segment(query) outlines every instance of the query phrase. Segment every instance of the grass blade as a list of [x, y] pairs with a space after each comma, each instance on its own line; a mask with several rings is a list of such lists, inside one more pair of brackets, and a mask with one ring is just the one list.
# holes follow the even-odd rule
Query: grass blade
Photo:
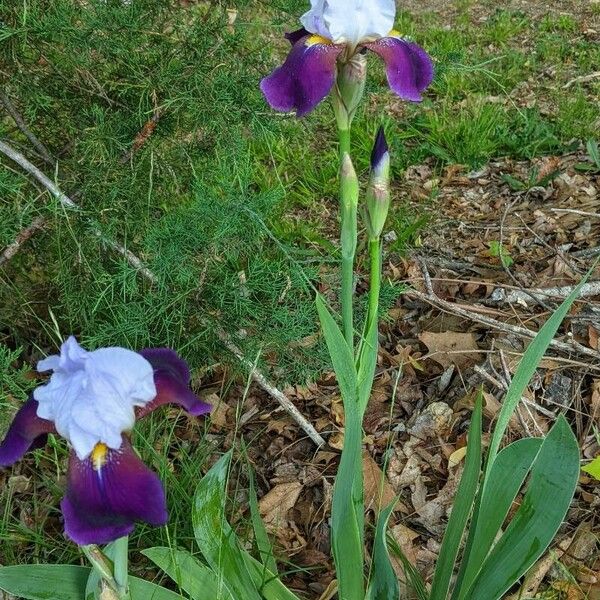
[[424, 581], [420, 573], [412, 564], [405, 555], [397, 541], [392, 536], [388, 534], [387, 539], [389, 548], [394, 556], [401, 561], [407, 579], [407, 583], [415, 593], [417, 600], [429, 600], [429, 595]]
[[505, 532], [486, 559], [473, 584], [464, 597], [468, 600], [497, 600], [527, 571], [543, 553], [552, 541], [566, 514], [575, 491], [579, 475], [579, 450], [576, 438], [564, 417], [561, 415], [543, 442], [531, 472], [531, 480], [521, 506]]
[[378, 348], [378, 322], [376, 318], [369, 320], [369, 326], [365, 337], [361, 342], [359, 349], [359, 353], [357, 367], [358, 374], [357, 378], [358, 384], [358, 395], [361, 413], [366, 410], [370, 396], [377, 362]]
[[363, 531], [364, 507], [362, 495], [362, 481], [357, 481], [362, 475], [361, 449], [362, 445], [362, 429], [360, 417], [356, 414], [346, 414], [344, 446], [337, 475], [335, 480], [332, 505], [332, 548], [339, 587], [339, 597], [345, 600], [364, 600], [364, 582]]
[[[0, 567], [0, 589], [25, 600], [80, 600], [85, 597], [86, 584], [91, 572], [91, 568], [71, 565], [24, 565]], [[183, 597], [163, 587], [135, 577], [130, 577], [130, 591], [132, 600], [183, 600]]]
[[80, 600], [85, 597], [86, 584], [91, 570], [91, 568], [68, 565], [19, 565], [13, 566], [0, 567], [0, 589], [12, 595], [29, 600]]
[[278, 576], [277, 563], [274, 556], [273, 549], [264, 524], [260, 515], [255, 486], [255, 480], [254, 473], [249, 466], [249, 474], [250, 488], [249, 501], [251, 516], [256, 544], [261, 561], [267, 570], [275, 576]]
[[373, 568], [365, 600], [397, 600], [399, 596], [399, 589], [398, 580], [394, 570], [391, 564], [387, 546], [386, 533], [388, 521], [396, 503], [395, 499], [390, 505], [381, 511], [378, 519], [377, 524], [374, 542], [373, 557]]
[[339, 586], [339, 596], [345, 600], [364, 600], [364, 579], [363, 574], [364, 564], [363, 547], [364, 513], [362, 486], [362, 466], [361, 457], [362, 435], [362, 420], [357, 397], [357, 375], [352, 352], [335, 320], [327, 308], [321, 296], [317, 296], [316, 303], [323, 331], [342, 396], [345, 413], [345, 432], [344, 445], [337, 475], [335, 480], [332, 505], [332, 548]]
[[357, 411], [357, 376], [352, 351], [349, 347], [340, 329], [325, 304], [321, 296], [317, 294], [316, 304], [323, 332], [338, 382], [346, 411]]
[[253, 558], [248, 552], [244, 551], [243, 554], [246, 566], [254, 582], [255, 586], [259, 589], [262, 596], [267, 600], [299, 600], [299, 598], [283, 584], [276, 574], [274, 574], [267, 570], [261, 562]]
[[469, 430], [466, 460], [463, 472], [454, 501], [452, 510], [440, 551], [430, 594], [431, 600], [446, 600], [455, 563], [467, 523], [472, 510], [480, 477], [482, 458], [481, 448], [482, 408], [483, 396], [480, 391], [476, 401]]

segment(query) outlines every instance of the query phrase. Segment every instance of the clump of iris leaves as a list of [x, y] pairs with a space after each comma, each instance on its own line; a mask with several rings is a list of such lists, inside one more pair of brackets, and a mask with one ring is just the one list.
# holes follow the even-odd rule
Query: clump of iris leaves
[[[0, 401], [4, 408], [23, 398], [33, 384], [21, 365], [74, 331], [88, 348], [104, 345], [177, 347], [194, 366], [206, 368], [231, 361], [218, 339], [217, 326], [222, 329], [277, 382], [303, 382], [314, 378], [328, 364], [323, 342], [313, 340], [318, 329], [313, 288], [335, 282], [336, 151], [328, 106], [322, 106], [310, 122], [273, 114], [265, 105], [256, 84], [274, 65], [280, 50], [273, 41], [296, 20], [297, 2], [232, 1], [227, 6], [238, 11], [237, 23], [228, 26], [228, 13], [219, 5], [135, 1], [125, 9], [117, 1], [76, 3], [66, 0], [33, 0], [26, 3], [4, 3], [0, 9], [0, 56], [9, 79], [4, 91], [15, 103], [31, 128], [59, 160], [58, 171], [49, 173], [81, 205], [83, 216], [66, 211], [15, 169], [0, 168], [0, 248], [4, 247], [38, 215], [49, 223], [0, 273]], [[415, 35], [436, 59], [439, 69], [431, 94], [421, 106], [386, 112], [385, 120], [395, 152], [394, 175], [433, 156], [438, 168], [454, 162], [475, 168], [500, 155], [524, 158], [563, 151], [594, 134], [600, 110], [580, 85], [541, 91], [558, 111], [549, 117], [535, 106], [523, 109], [510, 102], [490, 105], [486, 98], [507, 97], [520, 84], [552, 65], [565, 80], [588, 73], [600, 60], [598, 47], [579, 39], [572, 44], [573, 24], [563, 19], [534, 22], [521, 13], [499, 10], [483, 25], [473, 26], [466, 12], [452, 31], [435, 15], [399, 15], [402, 32]], [[52, 472], [64, 457], [59, 448], [40, 460], [44, 468], [33, 488], [35, 519], [17, 519], [19, 505], [9, 488], [2, 491], [7, 508], [0, 524], [1, 562], [13, 564], [35, 558], [59, 562], [75, 559], [74, 551], [52, 525], [60, 492]], [[178, 476], [172, 475], [166, 451], [153, 443], [165, 431], [159, 423], [150, 422], [141, 449], [158, 465], [170, 491], [172, 544], [188, 547], [193, 537], [186, 507], [199, 469], [208, 452], [205, 443], [178, 442]], [[159, 278], [155, 286], [143, 281], [129, 265], [103, 247], [90, 230], [89, 221], [140, 255]], [[387, 251], [403, 251], [426, 222], [426, 213], [412, 214], [396, 202], [388, 226], [398, 237]], [[360, 157], [357, 168], [364, 171], [373, 134], [373, 120], [360, 113], [353, 127]], [[144, 147], [123, 163], [122, 159], [157, 105], [161, 115], [155, 132]], [[30, 150], [10, 119], [0, 120], [0, 135]], [[139, 529], [140, 547], [167, 543], [165, 532]], [[535, 51], [521, 50], [511, 42], [520, 35], [534, 39]], [[384, 75], [375, 63], [369, 89], [380, 91]], [[391, 303], [400, 290], [388, 285], [383, 305]]]

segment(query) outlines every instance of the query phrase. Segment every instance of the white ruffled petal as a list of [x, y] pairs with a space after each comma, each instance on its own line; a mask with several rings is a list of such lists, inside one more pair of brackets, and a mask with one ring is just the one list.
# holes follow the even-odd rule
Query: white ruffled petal
[[301, 17], [301, 22], [308, 31], [324, 36], [336, 43], [346, 43], [355, 46], [362, 42], [375, 40], [387, 36], [393, 28], [396, 9], [394, 0], [311, 0], [311, 9]]
[[83, 429], [76, 424], [72, 424], [70, 428], [69, 440], [77, 456], [81, 460], [86, 459], [91, 453], [99, 441], [98, 436]]
[[137, 353], [121, 348], [104, 348], [89, 353], [80, 347], [74, 338], [70, 338], [62, 345], [60, 356], [50, 357], [40, 362], [41, 369], [50, 368], [54, 371], [47, 384], [37, 388], [33, 394], [38, 403], [37, 416], [53, 421], [58, 433], [70, 442], [79, 458], [83, 460], [90, 454], [96, 444], [101, 442], [113, 449], [118, 449], [122, 442], [122, 433], [133, 428], [135, 421], [135, 406], [142, 407], [153, 400], [157, 394], [154, 379], [154, 371], [148, 360]]
[[60, 364], [60, 355], [51, 355], [46, 358], [41, 360], [37, 364], [37, 371], [41, 373], [44, 372], [57, 369]]
[[326, 24], [323, 18], [325, 0], [311, 0], [312, 8], [303, 15], [300, 20], [305, 29], [311, 33], [317, 34], [323, 37], [330, 39], [330, 34]]
[[88, 371], [110, 375], [116, 388], [128, 397], [130, 402], [137, 406], [143, 406], [155, 398], [156, 394], [156, 388], [154, 382], [153, 368], [147, 360], [138, 353], [122, 348], [102, 348], [90, 353], [90, 359], [87, 367]]

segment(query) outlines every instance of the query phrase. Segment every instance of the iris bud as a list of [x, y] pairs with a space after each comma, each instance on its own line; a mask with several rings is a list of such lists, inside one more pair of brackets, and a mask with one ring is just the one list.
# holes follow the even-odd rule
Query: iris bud
[[337, 77], [337, 82], [333, 97], [334, 108], [339, 128], [346, 129], [350, 126], [364, 94], [367, 70], [367, 63], [365, 53], [356, 53], [348, 61], [339, 63]]
[[389, 210], [391, 194], [390, 189], [390, 155], [383, 127], [380, 127], [371, 156], [371, 174], [366, 195], [366, 212], [365, 217], [368, 234], [370, 239], [377, 239], [381, 236]]
[[349, 154], [345, 153], [342, 159], [341, 171], [340, 175], [341, 181], [341, 198], [342, 222], [347, 224], [342, 229], [341, 244], [343, 257], [353, 257], [356, 250], [357, 210], [359, 191], [359, 181]]

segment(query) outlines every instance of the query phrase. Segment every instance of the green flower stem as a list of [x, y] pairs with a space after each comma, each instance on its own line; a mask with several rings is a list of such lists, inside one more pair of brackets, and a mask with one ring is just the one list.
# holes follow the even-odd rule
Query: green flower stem
[[114, 579], [117, 585], [120, 600], [130, 600], [129, 587], [128, 562], [128, 536], [125, 536], [118, 539], [114, 542]]
[[343, 158], [344, 154], [346, 153], [350, 154], [351, 144], [351, 132], [350, 128], [346, 129], [338, 129], [339, 143], [340, 163]]
[[[357, 198], [351, 198], [354, 194], [353, 183], [349, 186], [345, 179], [342, 171], [340, 196], [341, 200], [341, 234], [342, 256], [341, 272], [342, 278], [341, 299], [341, 308], [344, 337], [350, 348], [354, 350], [354, 321], [353, 317], [354, 273], [354, 265], [357, 240]], [[339, 129], [340, 163], [343, 168], [345, 155], [350, 155], [351, 133], [349, 129]]]

